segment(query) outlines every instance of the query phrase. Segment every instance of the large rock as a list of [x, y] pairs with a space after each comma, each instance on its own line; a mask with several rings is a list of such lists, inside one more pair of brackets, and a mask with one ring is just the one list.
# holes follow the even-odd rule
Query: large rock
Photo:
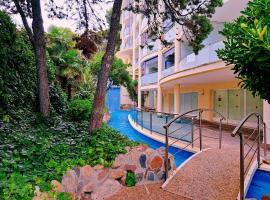
[[109, 197], [113, 195], [119, 191], [121, 190], [122, 186], [118, 181], [111, 179], [107, 179], [103, 184], [99, 186], [97, 190], [96, 190], [91, 194], [91, 198], [94, 200], [102, 200]]
[[52, 180], [51, 183], [52, 187], [52, 191], [55, 192], [60, 192], [58, 193], [63, 192], [63, 187], [61, 183], [60, 183], [56, 180]]
[[157, 155], [153, 156], [151, 159], [150, 157], [149, 164], [149, 169], [152, 171], [157, 171], [161, 170], [161, 169], [163, 165], [163, 158], [161, 157], [162, 156]]
[[124, 169], [127, 171], [130, 171], [135, 172], [137, 168], [137, 166], [135, 165], [130, 164], [126, 164]]
[[103, 169], [98, 172], [97, 180], [100, 182], [101, 181], [102, 182], [108, 177], [109, 173], [109, 169], [107, 168]]
[[125, 177], [125, 173], [126, 174], [124, 170], [120, 169], [116, 169], [118, 170], [113, 170], [110, 172], [110, 176], [111, 178], [116, 180], [121, 179], [124, 175]]
[[62, 179], [62, 183], [64, 191], [65, 192], [77, 192], [78, 177], [77, 176], [74, 170], [71, 170], [69, 171], [64, 175]]
[[91, 166], [87, 165], [83, 167], [80, 169], [80, 179], [84, 178], [88, 178], [93, 177], [95, 172], [94, 171], [94, 170]]
[[91, 199], [91, 196], [93, 192], [97, 187], [96, 183], [92, 182], [90, 182], [88, 183], [81, 188], [79, 192], [79, 196], [82, 198], [87, 199]]
[[127, 155], [129, 154], [119, 154], [116, 158], [112, 166], [113, 169], [119, 168], [123, 168], [128, 161], [128, 157]]

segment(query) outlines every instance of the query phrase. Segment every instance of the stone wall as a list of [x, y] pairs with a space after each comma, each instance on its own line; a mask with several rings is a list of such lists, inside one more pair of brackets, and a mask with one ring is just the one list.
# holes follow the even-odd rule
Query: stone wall
[[[100, 200], [111, 196], [116, 193], [124, 187], [126, 187], [125, 184], [126, 175], [128, 171], [134, 172], [136, 179], [136, 186], [144, 183], [165, 181], [165, 171], [164, 167], [165, 159], [165, 149], [161, 148], [154, 150], [145, 145], [140, 145], [136, 147], [127, 148], [128, 152], [127, 154], [119, 154], [110, 168], [103, 168], [102, 164], [94, 167], [87, 165], [83, 167], [75, 167], [66, 173], [62, 178], [62, 182], [60, 183], [55, 180], [52, 181], [53, 190], [57, 192], [66, 192], [71, 193], [74, 198], [85, 200]], [[169, 154], [169, 173], [171, 174], [176, 168], [173, 156]], [[33, 199], [37, 200], [41, 199], [42, 195], [37, 188], [36, 192], [37, 196]]]

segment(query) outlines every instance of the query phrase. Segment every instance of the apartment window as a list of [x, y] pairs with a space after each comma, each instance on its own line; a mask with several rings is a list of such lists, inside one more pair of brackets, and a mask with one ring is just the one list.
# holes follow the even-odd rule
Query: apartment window
[[158, 57], [154, 57], [154, 58], [148, 60], [143, 63], [143, 70], [145, 76], [145, 74], [149, 74], [156, 73], [158, 70]]
[[173, 22], [171, 18], [172, 17], [168, 17], [163, 23], [163, 31], [165, 32], [169, 31], [172, 27], [173, 26]]
[[164, 69], [167, 69], [174, 66], [175, 64], [175, 49], [173, 48], [169, 50], [164, 54]]

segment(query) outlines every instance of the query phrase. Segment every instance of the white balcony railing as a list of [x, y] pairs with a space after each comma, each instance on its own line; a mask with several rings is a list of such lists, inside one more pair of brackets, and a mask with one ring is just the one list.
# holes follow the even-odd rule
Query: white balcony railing
[[176, 28], [177, 27], [173, 26], [165, 33], [164, 39], [168, 42], [173, 42], [174, 38], [175, 40], [176, 34]]
[[162, 78], [166, 77], [174, 73], [175, 69], [174, 71], [175, 67], [173, 66], [169, 68], [163, 70], [161, 76], [162, 74]]
[[144, 86], [152, 84], [157, 83], [158, 79], [158, 73], [150, 73], [152, 74], [147, 74], [141, 77], [141, 85]]
[[148, 45], [146, 45], [142, 48], [141, 53], [142, 55], [141, 56], [143, 57], [151, 53], [153, 53], [157, 51], [158, 49], [158, 42], [156, 41], [151, 41], [153, 42], [149, 42]]
[[217, 49], [220, 49], [224, 47], [224, 45], [222, 41], [220, 41], [215, 43], [214, 43], [204, 47], [203, 49], [199, 51], [198, 55], [196, 55], [193, 53], [190, 54], [181, 60], [180, 65], [180, 70], [183, 70], [195, 67], [213, 62], [218, 61], [219, 59], [216, 52]]

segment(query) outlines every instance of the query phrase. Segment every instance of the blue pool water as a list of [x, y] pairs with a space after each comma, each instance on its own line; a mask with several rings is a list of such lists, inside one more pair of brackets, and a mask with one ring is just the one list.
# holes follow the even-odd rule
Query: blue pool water
[[270, 172], [265, 171], [261, 170], [257, 170], [254, 175], [250, 185], [249, 189], [247, 193], [246, 198], [254, 198], [258, 200], [260, 200], [263, 196], [268, 195], [270, 195]]
[[[116, 87], [112, 87], [114, 88], [109, 89], [107, 93], [106, 102], [107, 108], [109, 109], [111, 116], [111, 118], [108, 123], [109, 126], [120, 131], [123, 135], [127, 136], [130, 139], [134, 141], [142, 142], [148, 144], [151, 148], [156, 149], [160, 147], [164, 147], [164, 144], [160, 142], [154, 140], [150, 138], [145, 136], [134, 129], [130, 126], [128, 119], [128, 115], [132, 112], [128, 111], [121, 111], [120, 108], [120, 89]], [[178, 166], [191, 156], [193, 155], [193, 153], [186, 151], [180, 151], [182, 152], [176, 154], [175, 157], [175, 162], [177, 166]], [[174, 147], [170, 147], [168, 151], [172, 154], [174, 154], [179, 151], [179, 149]]]

